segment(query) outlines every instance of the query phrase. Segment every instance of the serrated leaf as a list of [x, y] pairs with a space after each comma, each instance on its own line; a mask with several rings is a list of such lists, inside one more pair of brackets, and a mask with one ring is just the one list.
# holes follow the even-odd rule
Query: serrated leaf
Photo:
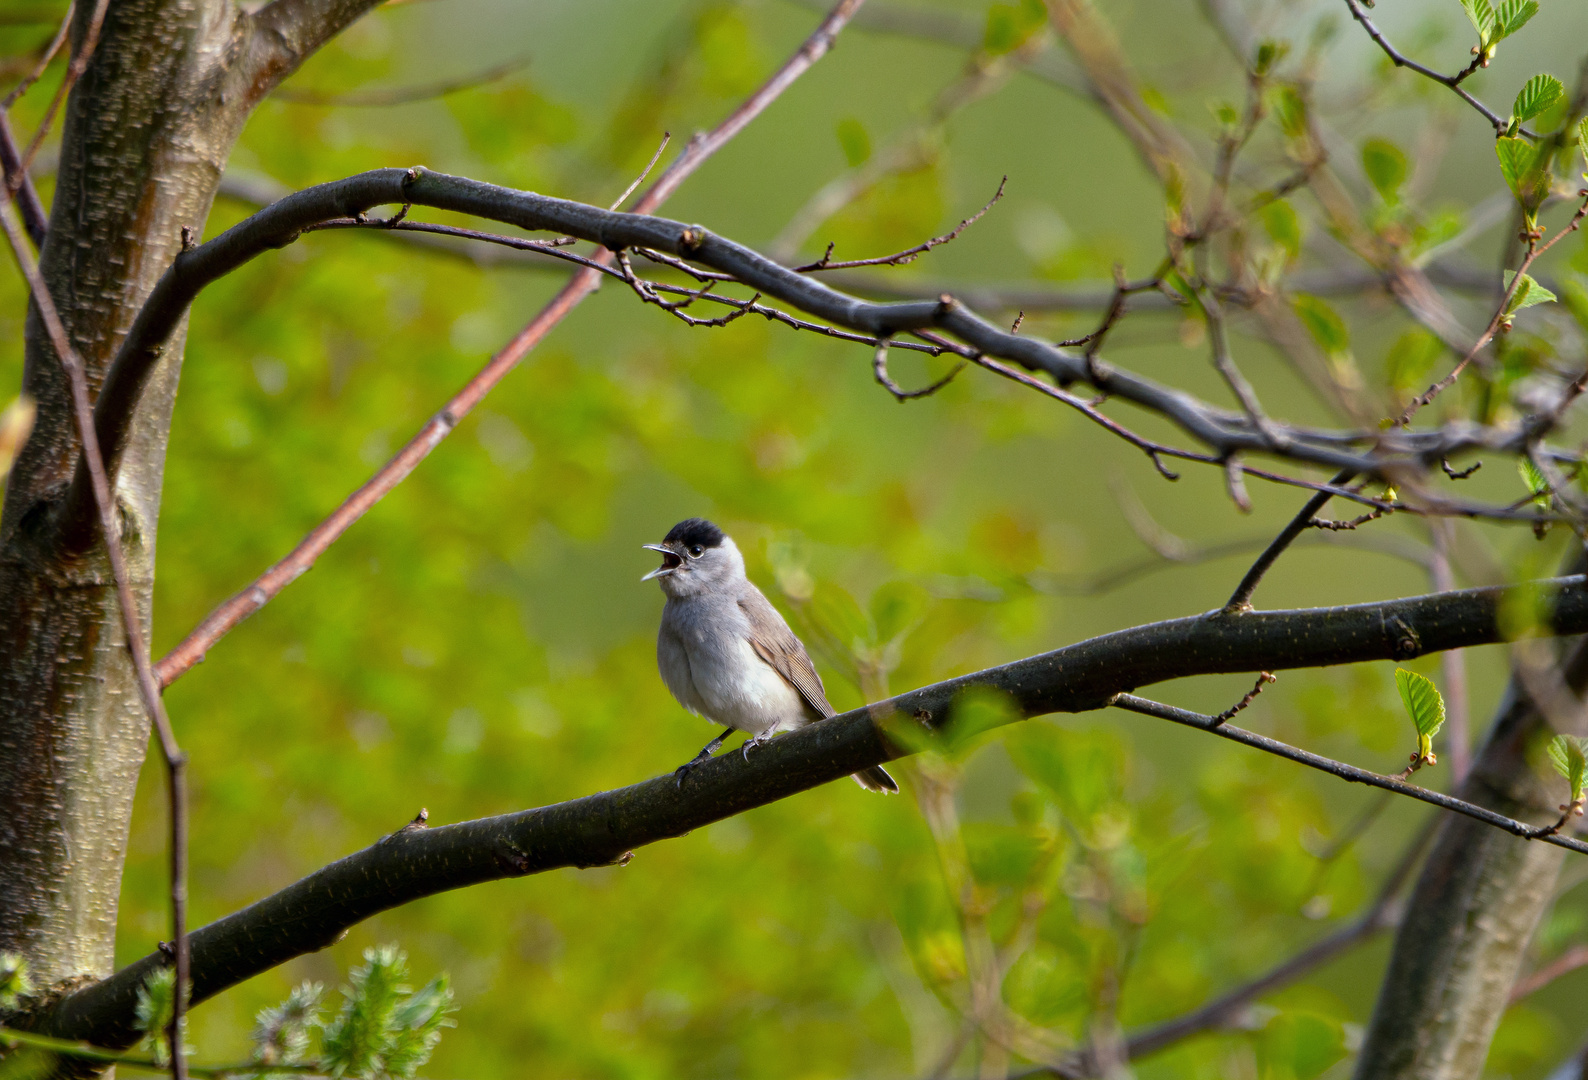
[[1508, 0], [1499, 7], [1495, 14], [1496, 20], [1496, 41], [1515, 34], [1541, 10], [1538, 0]]
[[1565, 91], [1561, 82], [1553, 76], [1546, 73], [1537, 75], [1530, 79], [1518, 94], [1513, 105], [1512, 118], [1516, 123], [1524, 123], [1538, 116], [1556, 104], [1564, 97]]
[[1408, 164], [1406, 156], [1394, 143], [1382, 138], [1371, 138], [1364, 143], [1361, 153], [1363, 169], [1374, 188], [1385, 201], [1392, 203], [1396, 201], [1398, 191], [1408, 175]]
[[1518, 460], [1518, 470], [1529, 492], [1535, 497], [1548, 495], [1550, 488], [1547, 480], [1531, 460], [1524, 458]]
[[[1509, 315], [1529, 307], [1556, 301], [1558, 297], [1552, 292], [1524, 273], [1521, 281], [1517, 286], [1506, 307], [1505, 314]], [[1507, 271], [1504, 280], [1505, 288], [1510, 289], [1512, 280], [1515, 276], [1515, 271]]]
[[1406, 710], [1422, 740], [1428, 740], [1426, 746], [1420, 741], [1420, 748], [1424, 750], [1431, 749], [1431, 741], [1445, 721], [1445, 706], [1442, 697], [1433, 682], [1424, 676], [1403, 668], [1397, 668], [1395, 674], [1396, 684]]
[[1555, 737], [1548, 746], [1548, 755], [1555, 768], [1570, 784], [1573, 802], [1583, 798], [1585, 783], [1588, 778], [1588, 742], [1576, 737], [1562, 734]]
[[1504, 178], [1525, 211], [1531, 216], [1549, 195], [1550, 177], [1547, 165], [1547, 153], [1524, 138], [1505, 136], [1496, 140], [1496, 152]]
[[1479, 36], [1481, 46], [1486, 46], [1496, 40], [1495, 35], [1498, 29], [1498, 21], [1496, 13], [1488, 0], [1461, 0], [1463, 8]]

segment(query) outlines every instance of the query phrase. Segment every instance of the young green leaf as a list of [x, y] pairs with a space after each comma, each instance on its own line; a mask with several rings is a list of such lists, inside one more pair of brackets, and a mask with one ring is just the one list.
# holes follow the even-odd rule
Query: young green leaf
[[1549, 757], [1556, 770], [1567, 779], [1571, 789], [1572, 802], [1584, 799], [1585, 780], [1588, 780], [1588, 741], [1574, 736], [1562, 734], [1555, 737], [1548, 746]]
[[[310, 1030], [322, 1025], [319, 1004], [323, 990], [322, 984], [305, 981], [292, 991], [282, 1004], [259, 1010], [251, 1037], [254, 1044], [252, 1061], [263, 1064], [301, 1064], [305, 1059], [310, 1039]], [[271, 1077], [281, 1077], [287, 1074], [264, 1074]]]
[[1388, 204], [1397, 201], [1399, 189], [1408, 175], [1408, 165], [1406, 156], [1394, 143], [1382, 138], [1372, 138], [1363, 143], [1361, 158], [1364, 171], [1374, 188]]
[[[171, 967], [161, 967], [149, 975], [138, 989], [135, 1007], [135, 1020], [138, 1030], [144, 1033], [138, 1047], [149, 1054], [155, 1061], [163, 1065], [169, 1061], [169, 1047], [166, 1030], [170, 1023], [174, 1009], [175, 970]], [[185, 1053], [192, 1053], [186, 1042], [187, 1016], [183, 1016], [181, 1035]]]
[[1532, 461], [1526, 458], [1520, 458], [1518, 462], [1518, 471], [1532, 496], [1535, 504], [1541, 507], [1547, 507], [1549, 502], [1550, 486], [1547, 480]]
[[1564, 96], [1564, 87], [1558, 79], [1548, 74], [1539, 74], [1530, 79], [1518, 94], [1513, 105], [1512, 118], [1515, 123], [1524, 123], [1538, 116], [1559, 102]]
[[1551, 180], [1547, 164], [1547, 152], [1523, 138], [1505, 136], [1496, 140], [1496, 151], [1504, 178], [1526, 213], [1531, 217], [1549, 194]]
[[1506, 0], [1495, 13], [1496, 31], [1496, 41], [1514, 34], [1536, 15], [1541, 8], [1537, 0]]
[[1479, 47], [1486, 49], [1489, 45], [1498, 40], [1499, 26], [1497, 14], [1488, 0], [1461, 0], [1463, 8], [1479, 36]]
[[1578, 123], [1578, 146], [1580, 151], [1588, 158], [1588, 116], [1584, 116]]
[[[1557, 301], [1558, 297], [1552, 292], [1524, 273], [1521, 280], [1506, 307], [1505, 314], [1510, 315], [1523, 309], [1545, 303]], [[1515, 275], [1514, 271], [1507, 271], [1504, 280], [1505, 286], [1508, 290]]]
[[1442, 697], [1432, 681], [1422, 675], [1397, 667], [1395, 674], [1396, 684], [1404, 706], [1416, 729], [1418, 736], [1418, 762], [1432, 764], [1437, 760], [1432, 749], [1432, 740], [1445, 720], [1446, 710]]

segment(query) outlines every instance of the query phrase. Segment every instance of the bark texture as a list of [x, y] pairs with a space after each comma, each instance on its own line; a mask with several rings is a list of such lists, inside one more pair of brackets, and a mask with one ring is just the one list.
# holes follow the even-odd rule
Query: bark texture
[[[1479, 1077], [1533, 932], [1550, 905], [1565, 851], [1490, 829], [1471, 819], [1447, 816], [1404, 915], [1358, 1063], [1356, 1080], [1466, 1080]], [[1558, 821], [1561, 791], [1546, 784], [1540, 769], [1540, 744], [1554, 734], [1549, 723], [1515, 680], [1461, 793], [1462, 797], [1517, 819], [1543, 825]], [[1562, 668], [1571, 689], [1579, 695], [1588, 679], [1588, 643], [1578, 641]]]
[[[64, 499], [81, 449], [71, 418], [67, 381], [34, 308], [27, 321], [24, 388], [39, 404], [35, 430], [11, 474], [0, 523], [0, 778], [7, 805], [0, 819], [0, 948], [26, 957], [37, 985], [48, 992], [111, 972], [116, 907], [134, 788], [149, 736], [117, 614], [115, 593], [97, 522]], [[40, 267], [97, 395], [106, 367], [151, 289], [182, 246], [184, 227], [199, 235], [229, 153], [253, 105], [310, 52], [374, 1], [277, 3], [250, 15], [227, 0], [112, 0], [91, 62], [67, 102], [57, 186]], [[143, 387], [113, 477], [132, 589], [148, 626], [162, 473], [182, 351], [183, 327], [178, 327]], [[73, 41], [81, 42], [94, 4], [79, 4]]]

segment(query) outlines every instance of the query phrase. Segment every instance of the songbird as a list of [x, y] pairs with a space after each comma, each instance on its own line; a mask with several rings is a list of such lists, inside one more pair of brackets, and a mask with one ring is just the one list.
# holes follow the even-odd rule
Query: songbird
[[[675, 772], [681, 787], [690, 770], [707, 760], [735, 730], [752, 736], [743, 746], [745, 755], [775, 735], [836, 715], [806, 649], [776, 609], [746, 576], [744, 560], [733, 540], [708, 520], [694, 517], [675, 524], [661, 543], [642, 546], [662, 554], [663, 564], [641, 580], [656, 579], [667, 598], [658, 635], [657, 654], [661, 677], [675, 698], [687, 709], [727, 729]], [[852, 776], [864, 789], [897, 793], [897, 783], [878, 765]]]

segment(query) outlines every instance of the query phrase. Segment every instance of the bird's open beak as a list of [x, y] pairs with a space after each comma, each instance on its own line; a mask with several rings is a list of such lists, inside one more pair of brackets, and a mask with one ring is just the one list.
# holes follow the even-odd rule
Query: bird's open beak
[[642, 577], [642, 582], [669, 575], [673, 573], [682, 565], [683, 559], [678, 553], [665, 546], [657, 544], [645, 544], [641, 548], [660, 552], [663, 556], [663, 565]]

